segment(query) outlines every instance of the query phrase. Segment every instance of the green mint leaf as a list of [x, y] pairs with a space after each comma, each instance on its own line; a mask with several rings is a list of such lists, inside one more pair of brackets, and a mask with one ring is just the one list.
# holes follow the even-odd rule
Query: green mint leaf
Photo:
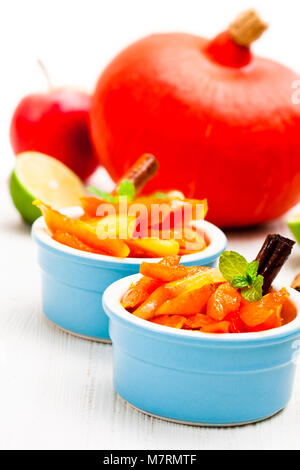
[[249, 302], [255, 302], [259, 301], [262, 297], [262, 289], [264, 280], [262, 275], [258, 275], [253, 282], [252, 286], [250, 288], [246, 287], [243, 288], [241, 292], [242, 297]]
[[236, 276], [246, 276], [246, 273], [248, 264], [245, 258], [241, 255], [236, 252], [232, 251], [224, 251], [221, 255], [219, 261], [219, 268], [223, 276], [227, 280], [231, 283]]
[[135, 187], [133, 183], [127, 179], [125, 179], [120, 183], [118, 191], [118, 196], [125, 196], [131, 201], [134, 199], [135, 195]]
[[98, 188], [91, 186], [87, 187], [88, 191], [107, 202], [113, 203], [117, 202], [117, 198], [113, 196], [109, 193], [105, 191], [99, 190]]
[[249, 278], [250, 284], [253, 283], [253, 282], [257, 276], [258, 267], [259, 265], [259, 261], [252, 261], [250, 264], [249, 262], [246, 273], [248, 280]]
[[240, 275], [242, 276], [237, 276], [233, 279], [231, 283], [232, 287], [237, 288], [241, 288], [249, 286], [249, 283], [247, 277]]

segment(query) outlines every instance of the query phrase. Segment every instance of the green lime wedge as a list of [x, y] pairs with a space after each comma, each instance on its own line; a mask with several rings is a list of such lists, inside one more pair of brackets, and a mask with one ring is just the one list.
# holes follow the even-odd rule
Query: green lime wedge
[[290, 217], [287, 222], [288, 225], [298, 244], [300, 244], [300, 214], [297, 214]]
[[24, 152], [17, 156], [16, 165], [11, 175], [10, 182], [10, 193], [15, 206], [25, 221], [31, 224], [41, 215], [40, 210], [31, 203], [36, 199], [40, 200], [56, 209], [67, 207], [75, 206], [80, 204], [80, 197], [86, 195], [83, 184], [76, 174], [59, 161], [49, 156], [36, 152]]

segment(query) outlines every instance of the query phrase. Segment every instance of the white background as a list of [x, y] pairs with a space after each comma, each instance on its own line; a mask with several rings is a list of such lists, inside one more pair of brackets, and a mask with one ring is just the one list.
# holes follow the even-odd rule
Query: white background
[[[238, 12], [254, 6], [270, 25], [270, 29], [253, 47], [257, 53], [276, 59], [300, 71], [299, 55], [300, 43], [300, 0], [150, 0], [81, 0], [1, 0], [0, 6], [0, 265], [0, 448], [33, 448], [164, 449], [300, 449], [300, 370], [297, 375], [292, 401], [285, 411], [268, 421], [243, 428], [213, 429], [180, 426], [150, 418], [125, 406], [113, 391], [111, 347], [75, 338], [50, 326], [42, 316], [39, 282], [40, 278], [35, 249], [29, 235], [29, 228], [22, 223], [9, 198], [4, 181], [8, 176], [14, 161], [8, 138], [10, 116], [19, 99], [25, 94], [46, 89], [46, 82], [36, 63], [38, 58], [45, 62], [55, 86], [75, 85], [92, 90], [98, 75], [110, 58], [128, 43], [148, 33], [163, 31], [184, 31], [207, 36], [212, 36], [225, 28]], [[242, 252], [250, 259], [255, 255], [267, 232], [278, 232], [289, 235], [284, 221], [278, 221], [273, 224], [256, 230], [229, 233], [229, 248]], [[296, 248], [295, 253], [280, 275], [281, 281], [288, 285], [300, 267], [300, 249]]]

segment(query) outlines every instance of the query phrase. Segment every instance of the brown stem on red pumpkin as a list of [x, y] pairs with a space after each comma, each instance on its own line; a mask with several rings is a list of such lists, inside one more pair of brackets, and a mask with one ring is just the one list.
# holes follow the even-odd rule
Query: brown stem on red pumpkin
[[231, 38], [239, 45], [249, 47], [251, 43], [258, 39], [268, 27], [267, 23], [263, 22], [254, 9], [250, 9], [240, 14], [230, 25], [228, 29]]

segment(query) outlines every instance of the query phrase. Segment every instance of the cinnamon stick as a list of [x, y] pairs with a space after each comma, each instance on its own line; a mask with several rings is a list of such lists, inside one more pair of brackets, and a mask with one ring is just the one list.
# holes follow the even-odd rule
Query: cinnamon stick
[[264, 277], [263, 290], [263, 294], [266, 294], [269, 290], [275, 278], [284, 264], [288, 258], [292, 250], [293, 246], [295, 242], [278, 234], [269, 234], [266, 238], [256, 258], [257, 261], [259, 261], [258, 274], [260, 274]]
[[[137, 195], [141, 191], [149, 179], [151, 179], [157, 171], [159, 166], [158, 162], [152, 154], [146, 153], [141, 156], [127, 172], [123, 176], [121, 181], [125, 179], [129, 180], [134, 184], [136, 193]], [[119, 185], [119, 182], [114, 189], [112, 194], [117, 194]]]

